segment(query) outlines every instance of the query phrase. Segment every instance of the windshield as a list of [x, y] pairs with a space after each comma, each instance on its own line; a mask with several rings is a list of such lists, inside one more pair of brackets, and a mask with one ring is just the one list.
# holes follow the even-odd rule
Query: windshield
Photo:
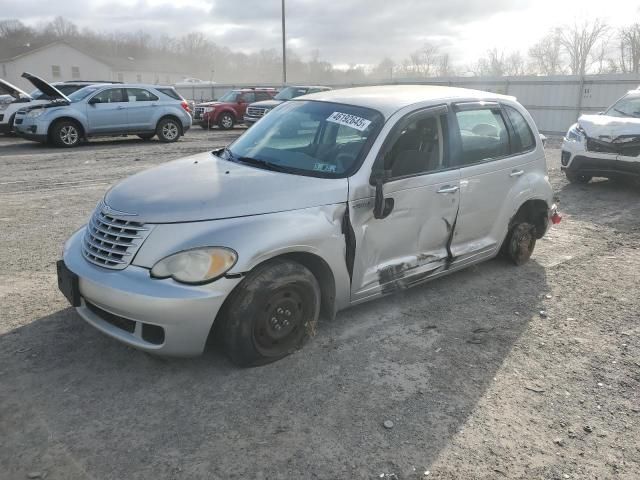
[[230, 91], [221, 97], [218, 101], [223, 102], [236, 102], [237, 96], [238, 98], [239, 93], [235, 91]]
[[74, 103], [82, 100], [94, 92], [102, 88], [98, 86], [88, 86], [75, 91], [68, 96], [69, 100]]
[[307, 94], [308, 88], [292, 87], [286, 87], [277, 94], [274, 98], [276, 100], [289, 100], [296, 97]]
[[307, 101], [286, 102], [278, 107], [253, 126], [229, 147], [222, 156], [228, 160], [251, 164], [261, 168], [318, 177], [335, 178], [348, 176], [357, 169], [384, 122], [383, 116], [375, 110], [335, 103]]
[[640, 118], [640, 95], [636, 94], [634, 95], [627, 95], [614, 104], [606, 113], [607, 115], [617, 117], [625, 117]]

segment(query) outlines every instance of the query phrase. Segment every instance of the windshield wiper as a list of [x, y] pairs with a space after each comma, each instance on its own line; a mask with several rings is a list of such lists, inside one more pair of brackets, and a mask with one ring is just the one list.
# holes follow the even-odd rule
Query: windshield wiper
[[625, 112], [615, 108], [613, 108], [614, 111], [623, 115], [626, 117], [639, 118], [639, 116], [632, 113]]
[[289, 172], [288, 168], [263, 160], [250, 157], [230, 157], [235, 161], [262, 168], [268, 170], [280, 172]]

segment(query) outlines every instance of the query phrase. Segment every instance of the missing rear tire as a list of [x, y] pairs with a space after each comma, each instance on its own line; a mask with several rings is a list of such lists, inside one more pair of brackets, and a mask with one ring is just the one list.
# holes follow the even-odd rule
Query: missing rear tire
[[579, 184], [587, 184], [592, 178], [591, 176], [572, 173], [566, 171], [565, 174], [567, 178], [570, 183]]
[[529, 223], [523, 222], [512, 226], [503, 245], [503, 255], [514, 264], [518, 266], [522, 265], [528, 262], [532, 255], [536, 244], [536, 231], [535, 226]]

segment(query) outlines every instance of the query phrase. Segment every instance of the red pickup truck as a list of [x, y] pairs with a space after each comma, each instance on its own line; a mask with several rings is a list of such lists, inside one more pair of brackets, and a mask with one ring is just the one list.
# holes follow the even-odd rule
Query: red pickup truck
[[247, 106], [252, 103], [273, 98], [276, 94], [278, 90], [271, 88], [247, 88], [232, 90], [225, 94], [217, 101], [201, 103], [194, 107], [193, 123], [198, 124], [205, 129], [209, 129], [216, 125], [220, 128], [226, 130], [233, 128], [236, 123], [242, 122]]

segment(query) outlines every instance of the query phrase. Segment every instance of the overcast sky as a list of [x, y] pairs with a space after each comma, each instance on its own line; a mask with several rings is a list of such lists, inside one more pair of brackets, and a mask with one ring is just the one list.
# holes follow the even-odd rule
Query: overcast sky
[[[509, 52], [520, 48], [524, 51], [551, 27], [578, 19], [602, 17], [614, 26], [640, 20], [640, 6], [635, 0], [333, 0], [286, 0], [288, 46], [307, 59], [314, 49], [319, 49], [321, 58], [336, 64], [374, 64], [387, 55], [398, 62], [426, 42], [440, 44], [458, 65], [471, 63], [488, 49], [495, 47]], [[69, 0], [59, 1], [31, 0], [1, 0], [0, 18], [16, 18], [35, 26], [60, 14], [80, 26], [102, 31], [145, 30], [152, 34], [169, 33], [178, 35], [191, 30], [201, 31], [211, 36], [218, 44], [243, 51], [254, 51], [263, 48], [280, 48], [280, 0]]]

